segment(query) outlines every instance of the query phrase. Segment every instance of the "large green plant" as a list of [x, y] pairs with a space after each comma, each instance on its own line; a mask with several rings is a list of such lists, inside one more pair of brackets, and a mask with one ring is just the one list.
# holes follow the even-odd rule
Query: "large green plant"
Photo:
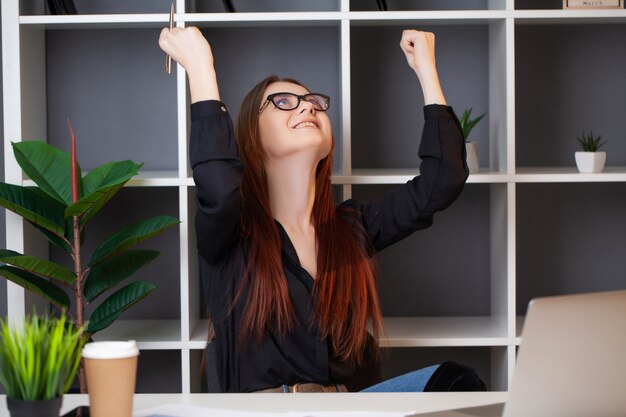
[[39, 317], [35, 314], [25, 319], [20, 327], [11, 329], [4, 321], [0, 319], [0, 360], [2, 364], [0, 371], [0, 381], [9, 399], [20, 400], [47, 400], [59, 397], [68, 391], [73, 382], [80, 363], [82, 349], [86, 341], [82, 336], [82, 329], [77, 329], [72, 323], [68, 323], [64, 314], [59, 318]]
[[[111, 198], [136, 174], [142, 165], [129, 161], [111, 162], [94, 169], [83, 177], [76, 156], [75, 137], [70, 125], [72, 144], [72, 153], [64, 152], [46, 143], [38, 141], [26, 141], [12, 144], [16, 160], [26, 175], [36, 183], [37, 187], [25, 187], [0, 182], [0, 206], [18, 214], [40, 231], [51, 243], [69, 254], [73, 262], [73, 270], [47, 260], [9, 250], [0, 250], [0, 261], [8, 264], [0, 267], [0, 275], [32, 292], [65, 311], [79, 329], [85, 326], [84, 308], [86, 304], [95, 303], [102, 294], [116, 286], [159, 255], [159, 251], [130, 249], [135, 245], [179, 223], [179, 219], [169, 216], [159, 216], [128, 226], [113, 234], [97, 247], [85, 265], [81, 255], [81, 247], [86, 225]], [[113, 323], [123, 311], [139, 301], [156, 288], [153, 283], [137, 281], [126, 285], [111, 294], [96, 307], [89, 318], [84, 337], [88, 338]], [[85, 392], [84, 375], [80, 371], [81, 392]], [[66, 290], [71, 290], [73, 301], [69, 297]]]

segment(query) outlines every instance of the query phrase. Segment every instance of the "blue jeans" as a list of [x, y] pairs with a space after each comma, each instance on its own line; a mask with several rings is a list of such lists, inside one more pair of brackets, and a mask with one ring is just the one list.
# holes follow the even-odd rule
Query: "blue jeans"
[[423, 368], [382, 382], [362, 390], [361, 392], [423, 392], [428, 381], [440, 365], [434, 365], [429, 367]]

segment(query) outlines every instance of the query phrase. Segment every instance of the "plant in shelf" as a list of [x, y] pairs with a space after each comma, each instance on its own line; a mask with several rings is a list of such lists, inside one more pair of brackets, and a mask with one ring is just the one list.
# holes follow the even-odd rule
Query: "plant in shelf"
[[[108, 163], [94, 169], [83, 177], [76, 156], [76, 147], [74, 133], [68, 119], [71, 136], [71, 153], [64, 152], [46, 143], [38, 141], [26, 141], [12, 144], [16, 160], [24, 172], [38, 186], [26, 187], [0, 182], [0, 205], [21, 216], [38, 230], [54, 245], [66, 252], [72, 258], [73, 270], [47, 260], [5, 249], [0, 251], [0, 261], [8, 264], [0, 267], [0, 275], [41, 297], [63, 311], [77, 328], [85, 328], [84, 340], [109, 326], [127, 309], [145, 297], [157, 287], [153, 283], [141, 281], [131, 282], [108, 296], [92, 312], [86, 327], [84, 311], [87, 304], [95, 303], [106, 291], [115, 287], [158, 256], [159, 251], [130, 249], [135, 245], [179, 223], [179, 219], [169, 216], [158, 216], [128, 226], [113, 234], [97, 247], [85, 266], [81, 252], [86, 225], [119, 190], [136, 174], [142, 165], [129, 160]], [[80, 391], [87, 392], [83, 366], [79, 370]], [[66, 291], [73, 293], [72, 302]]]
[[598, 149], [606, 143], [606, 141], [602, 141], [602, 136], [594, 136], [591, 131], [587, 135], [583, 129], [581, 136], [576, 138], [580, 145], [582, 151], [575, 151], [575, 158], [578, 170], [582, 173], [592, 173], [601, 172], [604, 167], [606, 159], [606, 152], [600, 151]]
[[81, 353], [86, 338], [82, 337], [82, 330], [67, 322], [64, 314], [59, 318], [51, 318], [34, 314], [22, 321], [20, 326], [11, 329], [4, 321], [0, 319], [0, 360], [2, 364], [0, 371], [0, 381], [7, 395], [7, 407], [12, 417], [59, 416], [63, 394], [67, 392], [74, 380], [80, 363]]
[[478, 147], [477, 142], [469, 141], [468, 139], [471, 131], [482, 119], [487, 114], [485, 113], [474, 119], [470, 119], [472, 110], [473, 108], [465, 109], [459, 121], [460, 122], [463, 136], [466, 146], [466, 159], [470, 174], [479, 172]]

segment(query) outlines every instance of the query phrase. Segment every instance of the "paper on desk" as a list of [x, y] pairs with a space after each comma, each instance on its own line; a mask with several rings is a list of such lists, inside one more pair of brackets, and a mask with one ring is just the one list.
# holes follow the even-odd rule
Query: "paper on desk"
[[294, 411], [284, 412], [259, 412], [227, 409], [223, 409], [171, 404], [167, 404], [133, 413], [133, 417], [205, 417], [209, 416], [230, 417], [336, 417], [405, 417], [413, 413], [410, 412], [350, 411], [335, 412], [321, 411], [298, 412]]

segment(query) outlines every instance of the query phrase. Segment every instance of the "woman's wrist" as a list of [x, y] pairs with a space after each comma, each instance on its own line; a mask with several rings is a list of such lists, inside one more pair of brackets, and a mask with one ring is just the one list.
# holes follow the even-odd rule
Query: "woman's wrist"
[[192, 103], [205, 100], [220, 100], [220, 98], [216, 74], [212, 66], [211, 68], [198, 69], [200, 68], [188, 72], [189, 81], [191, 98]]
[[447, 104], [441, 87], [436, 69], [432, 65], [432, 68], [427, 68], [418, 72], [416, 69], [416, 73], [420, 82], [424, 96], [425, 105], [432, 104], [440, 104], [445, 105]]

